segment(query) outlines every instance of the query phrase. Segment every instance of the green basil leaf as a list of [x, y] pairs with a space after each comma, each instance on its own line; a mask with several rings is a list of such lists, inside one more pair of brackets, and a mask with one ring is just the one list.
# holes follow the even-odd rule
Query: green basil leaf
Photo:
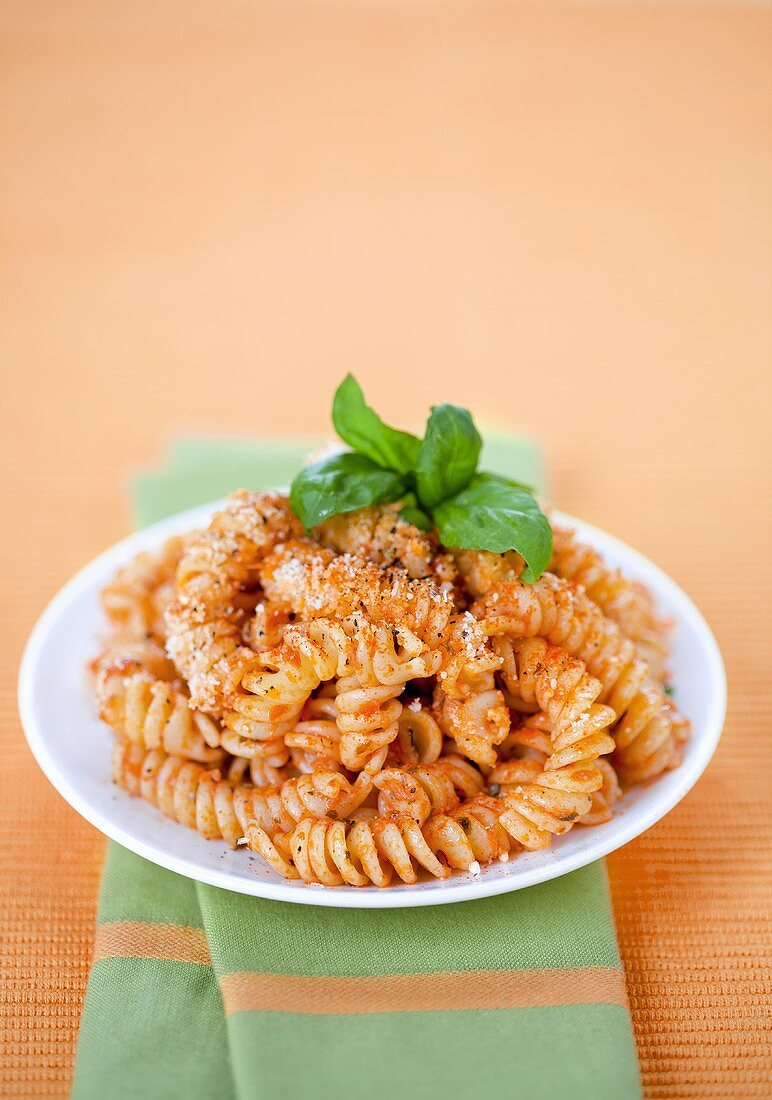
[[485, 550], [501, 553], [515, 549], [525, 559], [527, 567], [522, 578], [527, 584], [537, 580], [548, 566], [552, 555], [552, 529], [535, 500], [529, 493], [493, 475], [484, 474], [475, 476], [467, 487], [453, 497], [439, 504], [432, 513], [442, 542], [449, 547]]
[[423, 531], [429, 532], [433, 530], [433, 524], [430, 518], [421, 509], [411, 505], [406, 505], [400, 509], [399, 515], [402, 519]]
[[536, 494], [535, 487], [515, 479], [510, 478], [504, 475], [484, 472], [480, 472], [477, 476], [481, 479], [490, 480], [495, 480], [516, 488], [520, 489], [532, 495]]
[[401, 500], [406, 490], [406, 481], [400, 474], [382, 468], [366, 456], [348, 452], [327, 458], [312, 466], [302, 469], [291, 484], [290, 505], [307, 530], [319, 524], [331, 516], [356, 510], [373, 504]]
[[365, 403], [363, 391], [352, 375], [348, 374], [335, 393], [332, 410], [332, 420], [338, 435], [359, 454], [366, 456], [379, 466], [405, 474], [415, 467], [421, 442], [416, 436], [390, 427], [384, 423], [375, 411]]
[[482, 441], [468, 410], [449, 404], [443, 404], [432, 408], [418, 456], [416, 482], [419, 500], [424, 507], [431, 508], [441, 501], [457, 493], [467, 485], [474, 474], [482, 445]]

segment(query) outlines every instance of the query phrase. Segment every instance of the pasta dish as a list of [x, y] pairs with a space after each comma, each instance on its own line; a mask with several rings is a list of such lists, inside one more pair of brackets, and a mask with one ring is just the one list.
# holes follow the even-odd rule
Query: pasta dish
[[171, 539], [157, 552], [144, 552], [119, 572], [102, 594], [109, 632], [93, 668], [98, 711], [115, 735], [113, 780], [207, 838], [249, 848], [284, 878], [331, 886], [385, 886], [460, 872], [480, 873], [485, 864], [546, 848], [570, 830], [609, 821], [624, 790], [678, 766], [689, 729], [667, 685], [668, 632], [647, 590], [615, 569], [569, 530], [551, 526], [525, 485], [476, 471], [479, 438], [465, 411], [442, 405], [434, 409], [423, 441], [389, 428], [365, 404], [352, 378], [336, 394], [335, 424], [352, 449], [301, 471], [289, 495], [241, 490], [231, 495], [206, 529]]

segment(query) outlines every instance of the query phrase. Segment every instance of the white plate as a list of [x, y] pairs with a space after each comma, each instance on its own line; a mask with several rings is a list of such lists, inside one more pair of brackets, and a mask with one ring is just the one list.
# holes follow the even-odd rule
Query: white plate
[[520, 854], [505, 864], [495, 863], [476, 876], [456, 873], [447, 880], [380, 888], [322, 887], [284, 881], [243, 848], [233, 851], [223, 842], [212, 842], [164, 817], [158, 809], [112, 785], [109, 776], [113, 736], [98, 719], [83, 667], [95, 652], [105, 625], [98, 594], [117, 569], [143, 550], [159, 546], [168, 536], [206, 525], [216, 504], [181, 512], [122, 541], [85, 566], [53, 599], [33, 630], [24, 653], [19, 679], [19, 707], [28, 742], [41, 768], [62, 796], [97, 829], [144, 858], [185, 876], [232, 891], [296, 903], [346, 907], [383, 908], [452, 903], [520, 889], [571, 872], [621, 847], [657, 822], [686, 795], [706, 767], [716, 748], [725, 717], [726, 679], [719, 648], [703, 617], [685, 593], [653, 563], [611, 536], [574, 518], [555, 513], [556, 519], [576, 528], [579, 536], [599, 549], [610, 562], [649, 585], [662, 613], [674, 620], [672, 666], [678, 705], [692, 720], [693, 735], [680, 768], [624, 795], [613, 820], [600, 826], [574, 829], [545, 852]]

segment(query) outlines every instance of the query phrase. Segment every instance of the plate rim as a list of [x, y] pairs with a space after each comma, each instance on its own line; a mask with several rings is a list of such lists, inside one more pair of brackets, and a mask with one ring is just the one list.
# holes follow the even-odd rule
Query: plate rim
[[234, 878], [230, 871], [200, 866], [193, 857], [177, 856], [132, 834], [88, 801], [67, 778], [49, 747], [34, 708], [35, 673], [48, 634], [72, 599], [95, 585], [92, 578], [108, 565], [116, 567], [143, 549], [159, 544], [165, 538], [207, 520], [224, 502], [219, 500], [172, 514], [133, 533], [99, 553], [74, 574], [49, 601], [35, 623], [24, 648], [18, 676], [18, 708], [25, 737], [35, 760], [51, 784], [78, 814], [111, 840], [157, 865], [195, 881], [237, 893], [291, 903], [358, 909], [403, 908], [468, 901], [526, 888], [573, 872], [618, 850], [660, 821], [691, 791], [711, 761], [724, 728], [727, 699], [727, 679], [722, 655], [712, 630], [693, 600], [663, 569], [617, 537], [585, 521], [556, 509], [551, 512], [556, 521], [573, 527], [592, 544], [598, 539], [618, 549], [623, 557], [657, 578], [657, 590], [666, 589], [671, 602], [692, 621], [707, 659], [706, 674], [715, 687], [716, 701], [700, 731], [700, 740], [686, 770], [683, 764], [671, 774], [681, 777], [667, 797], [653, 800], [653, 805], [640, 807], [631, 821], [616, 818], [618, 828], [591, 845], [591, 855], [583, 850], [566, 854], [552, 865], [541, 864], [506, 877], [453, 876], [430, 891], [406, 884], [396, 889], [337, 887]]

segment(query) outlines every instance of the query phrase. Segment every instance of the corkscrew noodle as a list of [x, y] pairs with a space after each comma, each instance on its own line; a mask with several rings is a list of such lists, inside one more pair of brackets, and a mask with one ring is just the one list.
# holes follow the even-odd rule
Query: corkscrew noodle
[[431, 814], [450, 812], [457, 807], [461, 797], [467, 799], [475, 796], [483, 787], [483, 778], [477, 769], [460, 757], [451, 755], [443, 758], [432, 764], [418, 764], [383, 769], [375, 778], [374, 783], [379, 792], [378, 811], [382, 816], [411, 817], [421, 826]]
[[634, 644], [622, 634], [616, 623], [608, 619], [583, 591], [551, 574], [546, 573], [531, 586], [511, 578], [476, 601], [472, 609], [489, 637], [542, 638], [583, 661], [587, 671], [602, 684], [598, 702], [612, 707], [618, 720], [613, 732], [618, 748], [615, 758], [623, 783], [640, 782], [676, 765], [680, 761], [681, 747], [689, 735], [689, 725], [667, 698], [662, 687], [650, 676], [648, 666], [638, 657]]
[[580, 541], [573, 530], [553, 526], [553, 556], [549, 570], [558, 576], [582, 586], [591, 600], [600, 608], [607, 617], [617, 622], [625, 636], [635, 643], [640, 655], [647, 663], [652, 674], [659, 680], [664, 677], [667, 652], [667, 624], [656, 616], [652, 596], [643, 585], [627, 578], [617, 569], [609, 565], [595, 548]]
[[207, 768], [178, 756], [168, 755], [159, 749], [146, 750], [132, 742], [117, 740], [113, 754], [112, 779], [132, 795], [141, 797], [156, 806], [167, 816], [181, 824], [196, 830], [208, 839], [224, 839], [234, 848], [243, 835], [247, 824], [254, 819], [252, 804], [253, 788], [224, 781], [219, 770]]
[[256, 823], [246, 829], [247, 844], [281, 875], [328, 886], [350, 885], [360, 887], [372, 884], [379, 887], [388, 887], [395, 872], [404, 883], [412, 884], [417, 881], [416, 864], [437, 878], [444, 879], [450, 874], [450, 866], [439, 859], [434, 852], [443, 850], [441, 844], [436, 844], [434, 851], [413, 818], [381, 818], [364, 814], [348, 822], [308, 818], [301, 820], [291, 833], [271, 837]]
[[180, 560], [176, 576], [176, 597], [165, 610], [168, 652], [189, 686], [194, 706], [218, 714], [238, 690], [243, 674], [253, 667], [254, 652], [242, 642], [242, 630], [255, 604], [256, 570], [259, 563], [276, 543], [299, 534], [301, 529], [285, 498], [278, 494], [249, 492], [242, 490], [231, 495], [206, 530], [193, 537]]
[[97, 663], [95, 689], [100, 716], [119, 737], [123, 737], [143, 748], [158, 748], [203, 763], [221, 763], [226, 754], [221, 747], [222, 729], [212, 717], [190, 708], [189, 694], [177, 683], [170, 682], [168, 664], [161, 649], [151, 642], [117, 644], [110, 648]]
[[125, 639], [144, 640], [149, 638], [162, 645], [167, 637], [163, 613], [174, 596], [174, 576], [187, 541], [185, 537], [175, 536], [168, 539], [158, 551], [143, 551], [120, 570], [101, 593], [102, 606], [113, 629]]
[[296, 726], [301, 712], [311, 694], [321, 683], [332, 679], [345, 669], [351, 644], [341, 624], [324, 619], [307, 624], [288, 626], [277, 646], [253, 656], [251, 668], [242, 675], [240, 685], [223, 717], [223, 721], [229, 732], [223, 739], [224, 746], [235, 755], [267, 757], [277, 764], [285, 763], [289, 756], [285, 735]]
[[463, 698], [454, 698], [448, 694], [442, 681], [438, 681], [434, 697], [434, 712], [441, 728], [457, 747], [458, 751], [481, 766], [493, 767], [497, 759], [496, 747], [502, 743], [509, 734], [511, 722], [509, 710], [502, 693], [495, 685], [493, 673], [487, 672], [480, 676], [467, 679], [465, 684], [466, 694]]

